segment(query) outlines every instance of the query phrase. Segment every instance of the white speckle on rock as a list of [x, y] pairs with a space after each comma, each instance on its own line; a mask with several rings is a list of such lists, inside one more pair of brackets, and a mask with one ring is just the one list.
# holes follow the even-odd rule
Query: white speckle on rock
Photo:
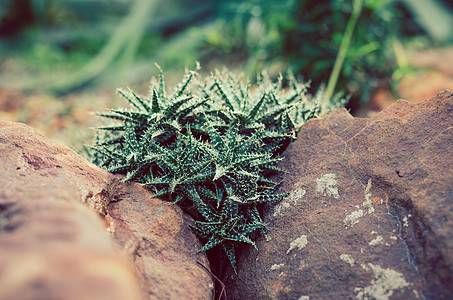
[[290, 243], [290, 247], [287, 251], [286, 253], [288, 254], [294, 249], [297, 247], [300, 250], [304, 248], [307, 244], [308, 242], [307, 237], [306, 235], [302, 235], [302, 236], [298, 238], [292, 242]]
[[377, 234], [377, 232], [373, 230], [372, 232], [371, 230], [371, 235]]
[[357, 287], [353, 290], [357, 293], [356, 298], [360, 300], [376, 299], [377, 300], [388, 300], [393, 295], [394, 291], [403, 289], [407, 287], [411, 286], [411, 284], [407, 282], [402, 274], [394, 270], [390, 269], [385, 269], [378, 265], [374, 265], [368, 262], [368, 266], [363, 264], [361, 265], [363, 269], [373, 271], [374, 274], [374, 278], [369, 285], [363, 288]]
[[355, 262], [353, 258], [350, 255], [346, 254], [341, 254], [340, 257], [340, 259], [347, 263], [351, 266], [354, 266]]
[[356, 224], [359, 223], [359, 220], [357, 220], [365, 215], [362, 209], [360, 209], [358, 210], [353, 212], [345, 217], [344, 222], [346, 226], [347, 227], [351, 227]]
[[409, 227], [408, 218], [409, 217], [411, 217], [410, 213], [409, 215], [404, 217], [403, 220], [403, 227]]
[[294, 190], [290, 192], [290, 193], [282, 202], [275, 206], [273, 216], [276, 217], [282, 214], [282, 210], [283, 210], [290, 207], [292, 205], [290, 204], [296, 205], [300, 199], [304, 196], [306, 192], [303, 188], [298, 188]]
[[309, 296], [303, 295], [305, 296], [301, 296], [298, 300], [309, 300], [310, 299]]
[[293, 201], [292, 202], [295, 206], [299, 200], [306, 194], [306, 190], [301, 188], [300, 188], [293, 190], [289, 195], [289, 201]]
[[390, 239], [395, 240], [397, 240], [397, 237], [395, 236], [390, 236]]
[[276, 264], [272, 265], [270, 269], [273, 270], [277, 270], [283, 267], [284, 266], [284, 262], [283, 264]]
[[372, 205], [371, 197], [371, 193], [369, 193], [370, 189], [371, 189], [371, 185], [372, 181], [373, 180], [369, 179], [367, 185], [366, 189], [365, 190], [365, 202], [362, 203], [362, 205], [364, 208], [368, 208], [368, 214], [370, 214], [374, 212], [375, 210]]
[[281, 214], [281, 210], [282, 206], [280, 205], [283, 203], [281, 203], [279, 204], [274, 207], [274, 211], [273, 216], [275, 217]]
[[346, 227], [352, 227], [359, 222], [359, 218], [360, 218], [368, 214], [372, 214], [375, 210], [372, 204], [370, 191], [372, 182], [369, 178], [365, 192], [365, 200], [362, 204], [362, 208], [361, 210], [359, 206], [356, 206], [357, 210], [346, 216], [344, 220], [343, 220]]
[[338, 190], [336, 186], [337, 182], [335, 179], [335, 174], [330, 173], [324, 175], [317, 179], [316, 178], [317, 186], [317, 193], [321, 193], [322, 195], [326, 195], [326, 193], [331, 196], [332, 196], [337, 199], [339, 199], [339, 195]]
[[371, 246], [375, 246], [381, 244], [385, 243], [384, 242], [383, 237], [379, 235], [377, 236], [376, 237], [376, 238], [369, 242], [370, 247]]

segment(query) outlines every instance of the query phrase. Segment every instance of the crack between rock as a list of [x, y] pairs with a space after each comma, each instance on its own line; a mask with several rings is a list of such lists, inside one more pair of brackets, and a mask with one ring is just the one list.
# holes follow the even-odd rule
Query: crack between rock
[[323, 244], [310, 230], [306, 225], [305, 227], [307, 230], [311, 235], [321, 246], [326, 253], [329, 254], [329, 253], [326, 248], [325, 248]]
[[391, 218], [395, 220], [398, 225], [398, 232], [397, 236], [400, 241], [403, 245], [405, 250], [406, 250], [406, 257], [407, 261], [413, 268], [414, 269], [419, 281], [420, 287], [421, 288], [417, 291], [419, 294], [419, 299], [425, 300], [426, 298], [423, 293], [423, 288], [424, 284], [423, 277], [421, 274], [417, 264], [416, 264], [412, 258], [411, 252], [408, 245], [403, 236], [402, 233], [403, 226], [398, 215], [393, 215], [390, 211], [388, 207], [387, 208], [387, 214], [391, 216]]
[[[347, 142], [350, 140], [351, 139], [349, 139], [345, 141], [341, 136], [337, 135], [334, 131], [329, 128], [328, 127], [328, 132], [335, 136], [342, 144], [344, 144], [345, 149], [350, 153], [352, 159], [353, 157], [354, 159], [354, 153], [350, 148], [350, 147]], [[349, 159], [347, 160], [348, 164], [348, 168], [354, 180], [357, 180], [355, 176], [352, 168], [350, 164], [350, 160]], [[364, 129], [362, 128], [360, 131], [361, 131]], [[347, 127], [348, 128], [352, 126]]]

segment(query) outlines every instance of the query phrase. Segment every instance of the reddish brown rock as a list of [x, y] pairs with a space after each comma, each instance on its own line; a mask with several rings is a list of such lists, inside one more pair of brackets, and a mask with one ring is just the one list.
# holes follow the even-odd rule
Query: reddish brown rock
[[123, 184], [109, 187], [109, 192], [114, 198], [118, 197], [122, 201], [115, 201], [108, 206], [108, 211], [111, 218], [110, 230], [113, 234], [113, 238], [116, 243], [133, 261], [140, 275], [143, 288], [150, 299], [211, 299], [212, 291], [212, 281], [209, 275], [199, 266], [198, 262], [209, 268], [209, 263], [204, 253], [195, 254], [202, 246], [187, 225], [190, 221], [179, 208], [171, 203], [153, 199], [148, 191], [134, 184]]
[[[133, 268], [114, 248], [113, 244], [105, 231], [104, 225], [100, 218], [80, 202], [84, 198], [94, 206], [95, 201], [88, 194], [93, 194], [106, 178], [102, 170], [97, 170], [69, 149], [54, 144], [25, 125], [1, 121], [0, 129], [0, 299], [143, 299], [141, 289]], [[83, 180], [84, 173], [89, 179]]]
[[453, 92], [443, 91], [435, 98], [416, 104], [399, 101], [371, 119], [354, 118], [343, 109], [335, 111], [325, 119], [311, 120], [302, 129], [297, 139], [285, 152], [281, 167], [288, 171], [278, 192], [289, 192], [289, 196], [269, 211], [266, 218], [269, 240], [260, 239], [257, 243], [258, 250], [246, 248], [240, 256], [237, 276], [230, 271], [224, 277], [231, 299], [320, 299], [448, 299], [453, 293], [453, 127]]
[[[24, 124], [0, 121], [0, 228], [0, 299], [181, 299], [188, 295], [193, 299], [211, 299], [211, 278], [196, 262], [208, 264], [204, 254], [194, 254], [201, 246], [185, 225], [187, 221], [178, 207], [152, 198], [151, 194], [136, 184], [124, 184], [121, 180], [91, 164], [68, 148], [54, 143]], [[118, 248], [125, 252], [127, 256], [119, 254]], [[115, 243], [109, 237], [109, 230]]]

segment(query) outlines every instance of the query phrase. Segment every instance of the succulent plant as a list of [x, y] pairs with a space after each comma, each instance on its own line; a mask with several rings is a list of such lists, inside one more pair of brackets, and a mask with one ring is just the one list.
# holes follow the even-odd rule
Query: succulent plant
[[142, 97], [129, 90], [119, 90], [119, 94], [130, 103], [131, 109], [114, 109], [98, 115], [119, 123], [98, 128], [93, 158], [94, 162], [110, 172], [124, 174], [126, 180], [133, 180], [143, 184], [154, 192], [157, 197], [180, 204], [194, 219], [193, 231], [205, 244], [199, 251], [206, 251], [216, 247], [221, 247], [234, 268], [236, 259], [235, 250], [242, 243], [254, 244], [253, 237], [258, 233], [264, 233], [265, 224], [260, 213], [260, 205], [282, 199], [286, 194], [274, 194], [277, 184], [269, 178], [282, 170], [277, 167], [279, 154], [289, 142], [296, 138], [297, 131], [304, 122], [322, 112], [322, 108], [307, 93], [307, 85], [296, 81], [290, 73], [285, 83], [282, 76], [274, 84], [266, 74], [259, 75], [256, 87], [225, 70], [214, 74], [206, 80], [200, 80], [196, 71], [187, 71], [182, 81], [171, 95], [167, 96], [163, 74], [159, 67], [160, 75], [152, 80], [148, 97]]

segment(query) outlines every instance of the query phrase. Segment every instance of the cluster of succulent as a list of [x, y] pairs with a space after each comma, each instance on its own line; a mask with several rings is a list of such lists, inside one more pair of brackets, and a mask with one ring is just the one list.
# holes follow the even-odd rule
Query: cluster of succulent
[[93, 162], [111, 172], [125, 174], [125, 180], [132, 180], [141, 183], [153, 191], [157, 197], [177, 203], [194, 218], [193, 232], [205, 243], [200, 252], [220, 246], [235, 269], [236, 249], [242, 242], [255, 245], [253, 238], [264, 231], [265, 226], [259, 209], [261, 204], [282, 199], [286, 195], [274, 193], [277, 183], [270, 179], [272, 175], [282, 171], [276, 166], [281, 152], [296, 137], [297, 131], [304, 122], [322, 112], [322, 108], [316, 103], [316, 99], [307, 94], [307, 84], [298, 83], [290, 73], [286, 81], [282, 76], [275, 83], [265, 74], [258, 75], [257, 84], [253, 86], [248, 82], [226, 70], [219, 72], [204, 80], [200, 80], [196, 71], [187, 71], [182, 81], [171, 95], [167, 95], [163, 73], [159, 67], [160, 75], [152, 80], [148, 97], [142, 97], [129, 90], [119, 90], [119, 94], [130, 103], [130, 109], [114, 109], [97, 115], [117, 122], [98, 129], [93, 157]]

